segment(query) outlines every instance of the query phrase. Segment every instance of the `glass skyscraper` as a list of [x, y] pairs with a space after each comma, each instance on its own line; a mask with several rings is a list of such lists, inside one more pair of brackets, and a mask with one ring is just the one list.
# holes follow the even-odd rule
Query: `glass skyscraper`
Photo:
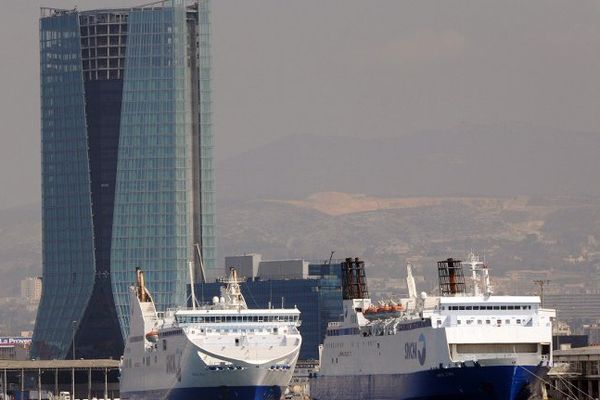
[[167, 0], [143, 7], [86, 11], [43, 9], [40, 21], [40, 54], [42, 134], [43, 290], [33, 338], [32, 355], [41, 358], [71, 358], [73, 337], [76, 358], [119, 357], [122, 353], [124, 336], [128, 329], [128, 289], [134, 280], [136, 266], [144, 269], [149, 287], [159, 308], [175, 307], [184, 303], [189, 260], [199, 264], [196, 246], [200, 249], [206, 271], [213, 275], [216, 263], [211, 85], [210, 18], [209, 0]]

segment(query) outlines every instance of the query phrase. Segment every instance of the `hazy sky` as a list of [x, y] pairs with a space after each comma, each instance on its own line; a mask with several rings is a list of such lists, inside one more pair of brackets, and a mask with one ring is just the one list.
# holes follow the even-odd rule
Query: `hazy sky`
[[[213, 0], [214, 105], [217, 158], [221, 160], [286, 135], [302, 133], [325, 135], [395, 136], [428, 128], [456, 127], [463, 123], [491, 124], [521, 122], [534, 125], [597, 132], [600, 120], [600, 0], [488, 0]], [[39, 6], [92, 8], [146, 3], [142, 1], [38, 0], [1, 0], [3, 8], [0, 14], [0, 84], [0, 209], [17, 204], [38, 202], [40, 189], [39, 132], [38, 22]]]

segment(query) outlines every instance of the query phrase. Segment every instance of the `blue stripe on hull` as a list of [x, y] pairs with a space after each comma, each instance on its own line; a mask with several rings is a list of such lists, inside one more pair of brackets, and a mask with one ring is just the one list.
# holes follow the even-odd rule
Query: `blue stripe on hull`
[[489, 367], [470, 367], [432, 370], [410, 374], [346, 376], [319, 376], [310, 380], [312, 399], [317, 400], [417, 400], [525, 400], [530, 396], [532, 387], [536, 380], [534, 375], [541, 376], [548, 370], [542, 367], [499, 366]]
[[130, 400], [279, 400], [282, 394], [280, 386], [238, 386], [236, 387], [206, 387], [184, 388], [176, 388], [169, 390], [126, 392], [121, 394], [121, 399]]

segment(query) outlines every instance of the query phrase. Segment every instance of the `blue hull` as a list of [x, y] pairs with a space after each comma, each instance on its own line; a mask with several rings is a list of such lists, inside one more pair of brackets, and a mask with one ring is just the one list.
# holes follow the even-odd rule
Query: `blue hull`
[[239, 386], [235, 387], [215, 387], [177, 388], [169, 390], [129, 392], [121, 393], [121, 399], [130, 400], [279, 400], [282, 393], [280, 387], [274, 386]]
[[475, 366], [460, 368], [440, 369], [407, 374], [384, 375], [340, 376], [319, 376], [310, 380], [312, 399], [317, 400], [417, 400], [525, 400], [531, 395], [532, 386], [536, 383], [535, 375], [539, 376], [547, 372], [547, 368], [541, 367], [500, 366], [488, 367]]

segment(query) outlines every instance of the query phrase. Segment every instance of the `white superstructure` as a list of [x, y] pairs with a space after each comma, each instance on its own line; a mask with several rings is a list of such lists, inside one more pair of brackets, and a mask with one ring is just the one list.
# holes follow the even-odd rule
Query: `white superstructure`
[[460, 265], [460, 278], [454, 270], [440, 279], [452, 293], [441, 296], [428, 297], [424, 292], [418, 297], [409, 265], [407, 280], [410, 296], [395, 303], [386, 302], [375, 305], [367, 298], [355, 298], [351, 295], [344, 300], [344, 321], [330, 324], [322, 350], [320, 374], [311, 381], [311, 395], [318, 400], [445, 398], [501, 399], [514, 400], [529, 396], [531, 383], [548, 368], [552, 359], [552, 320], [555, 316], [554, 310], [542, 309], [539, 296], [494, 296], [489, 279], [488, 268], [472, 253], [464, 265], [471, 268], [471, 291], [467, 292]]
[[234, 269], [221, 291], [221, 296], [214, 298], [211, 306], [197, 307], [194, 298], [192, 309], [169, 310], [165, 314], [157, 313], [151, 295], [145, 287], [142, 272], [138, 270], [138, 285], [131, 288], [131, 306], [130, 331], [121, 365], [121, 398], [128, 399], [188, 399], [192, 398], [278, 399], [282, 391], [289, 383], [297, 360], [301, 344], [301, 337], [298, 330], [300, 313], [298, 309], [248, 309], [241, 293], [236, 273]]

